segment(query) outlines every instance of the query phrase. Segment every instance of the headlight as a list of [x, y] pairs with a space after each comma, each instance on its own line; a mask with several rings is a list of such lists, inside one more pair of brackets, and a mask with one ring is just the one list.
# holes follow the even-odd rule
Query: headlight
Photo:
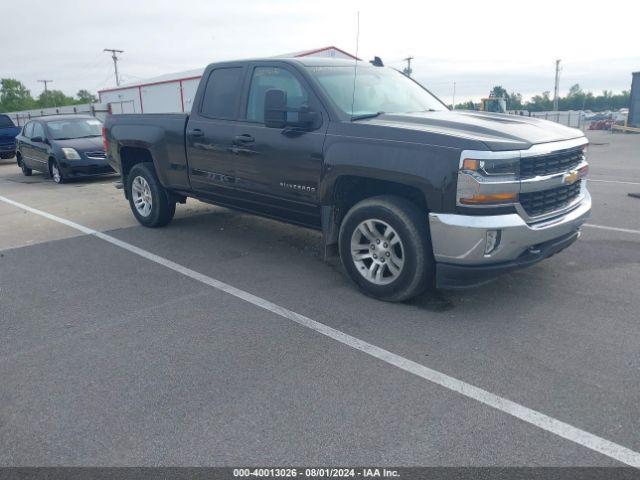
[[74, 149], [72, 148], [62, 148], [62, 150], [64, 157], [68, 160], [80, 160], [81, 158], [80, 154]]
[[[480, 207], [508, 205], [517, 202], [520, 188], [519, 175], [520, 154], [514, 156], [514, 152], [463, 152], [461, 157], [457, 188], [457, 205], [462, 206], [471, 206]], [[477, 157], [472, 156], [476, 153]]]
[[474, 171], [485, 176], [512, 176], [517, 177], [519, 173], [520, 158], [507, 158], [505, 159], [464, 159], [463, 162], [462, 170]]

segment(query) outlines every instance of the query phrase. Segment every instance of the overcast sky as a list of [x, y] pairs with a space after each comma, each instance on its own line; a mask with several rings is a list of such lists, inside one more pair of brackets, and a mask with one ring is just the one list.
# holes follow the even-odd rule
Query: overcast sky
[[33, 0], [27, 2], [3, 1], [0, 34], [0, 77], [18, 78], [37, 96], [43, 88], [37, 79], [53, 79], [51, 86], [73, 96], [81, 87], [94, 92], [115, 84], [112, 61], [103, 48], [124, 49], [120, 65], [122, 80], [129, 82], [173, 72], [197, 68], [217, 60], [274, 55], [332, 45], [354, 53], [356, 46], [356, 13], [360, 11], [359, 57], [369, 59], [378, 54], [389, 66], [401, 67], [404, 56], [413, 55], [414, 76], [447, 102], [451, 102], [454, 80], [457, 88], [456, 102], [484, 96], [497, 83], [526, 97], [553, 88], [554, 59], [562, 58], [561, 93], [566, 92], [573, 83], [598, 93], [605, 89], [618, 92], [630, 88], [631, 72], [640, 70], [640, 46], [638, 42], [639, 0], [620, 0], [612, 2], [526, 0], [510, 1], [410, 1], [398, 0], [376, 1], [246, 0], [224, 1], [187, 0], [175, 1], [147, 0], [107, 1]]

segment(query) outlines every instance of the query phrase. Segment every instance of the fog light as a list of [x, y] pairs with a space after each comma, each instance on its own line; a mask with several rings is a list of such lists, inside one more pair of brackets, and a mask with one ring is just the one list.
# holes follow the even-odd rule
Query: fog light
[[485, 255], [489, 255], [496, 250], [500, 242], [501, 232], [500, 230], [487, 230], [486, 234], [485, 251]]

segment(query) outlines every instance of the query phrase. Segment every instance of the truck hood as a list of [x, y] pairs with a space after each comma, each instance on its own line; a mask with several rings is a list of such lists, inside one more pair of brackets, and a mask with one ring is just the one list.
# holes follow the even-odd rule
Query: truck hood
[[359, 122], [382, 126], [407, 129], [470, 139], [484, 143], [488, 149], [496, 151], [528, 149], [535, 144], [559, 141], [582, 137], [583, 133], [579, 130], [567, 127], [554, 122], [523, 116], [470, 111], [439, 111], [435, 112], [420, 112], [401, 114], [383, 114], [377, 117]]

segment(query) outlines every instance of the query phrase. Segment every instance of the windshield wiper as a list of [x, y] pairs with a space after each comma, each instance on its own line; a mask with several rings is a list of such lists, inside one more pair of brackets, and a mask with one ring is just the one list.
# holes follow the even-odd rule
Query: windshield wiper
[[78, 138], [85, 138], [98, 137], [102, 135], [100, 134], [90, 134], [92, 135], [87, 135], [79, 137], [75, 137]]
[[359, 115], [355, 115], [351, 117], [351, 121], [355, 121], [364, 119], [373, 118], [377, 117], [385, 113], [387, 113], [383, 111], [377, 111], [379, 112], [363, 114]]

